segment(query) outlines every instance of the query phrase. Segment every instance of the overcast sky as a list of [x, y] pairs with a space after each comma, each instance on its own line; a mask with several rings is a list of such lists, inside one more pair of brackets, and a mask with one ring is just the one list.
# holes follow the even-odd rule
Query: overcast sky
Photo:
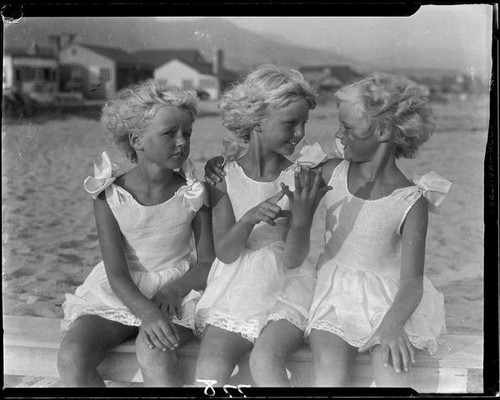
[[473, 74], [478, 73], [487, 77], [491, 71], [492, 6], [483, 4], [442, 6], [423, 5], [417, 13], [409, 17], [300, 17], [296, 18], [270, 17], [257, 18], [253, 17], [232, 17], [228, 19], [240, 26], [253, 31], [282, 36], [293, 43], [335, 51], [344, 56], [378, 64], [387, 64], [396, 67], [425, 67], [458, 68]]

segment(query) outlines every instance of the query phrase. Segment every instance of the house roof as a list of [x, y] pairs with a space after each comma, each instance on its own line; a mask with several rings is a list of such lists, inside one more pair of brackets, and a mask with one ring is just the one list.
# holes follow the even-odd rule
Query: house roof
[[144, 62], [148, 63], [156, 67], [158, 67], [176, 59], [194, 67], [204, 65], [210, 65], [201, 54], [199, 50], [195, 49], [155, 49], [151, 50], [142, 50], [132, 53], [136, 57], [140, 58]]
[[45, 59], [53, 59], [57, 60], [58, 59], [54, 52], [53, 48], [41, 47], [37, 47], [33, 49], [30, 49], [18, 47], [11, 47], [4, 49], [4, 54], [14, 57], [40, 58]]
[[345, 83], [353, 80], [362, 77], [362, 75], [350, 66], [345, 64], [343, 65], [327, 65], [305, 66], [299, 68], [299, 71], [304, 74], [307, 80], [307, 74], [322, 74], [324, 78], [331, 76], [333, 76], [343, 83]]
[[76, 45], [86, 48], [96, 53], [113, 60], [118, 64], [129, 66], [133, 65], [140, 66], [147, 68], [153, 68], [153, 66], [147, 62], [138, 57], [133, 54], [128, 53], [122, 49], [102, 46], [92, 44], [80, 43], [76, 43]]
[[[141, 50], [132, 54], [142, 60], [142, 61], [152, 65], [156, 68], [161, 66], [173, 60], [177, 60], [195, 69], [202, 74], [214, 75], [212, 63], [208, 62], [197, 49], [158, 49], [154, 50]], [[223, 67], [219, 75], [220, 79], [231, 81], [239, 78], [238, 74]]]

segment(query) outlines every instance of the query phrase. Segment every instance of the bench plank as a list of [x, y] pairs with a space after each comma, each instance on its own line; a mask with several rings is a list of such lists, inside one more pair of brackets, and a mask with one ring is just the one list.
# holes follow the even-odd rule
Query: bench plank
[[[53, 378], [59, 376], [56, 363], [59, 346], [64, 334], [60, 329], [60, 319], [54, 318], [13, 316], [4, 316], [4, 374], [38, 376]], [[437, 352], [433, 357], [419, 351], [413, 373], [414, 389], [422, 393], [466, 393], [469, 369], [483, 370], [483, 337], [476, 335], [443, 335]], [[135, 355], [134, 341], [130, 340], [112, 350], [99, 367], [99, 371], [105, 380], [128, 382], [143, 382]], [[303, 346], [289, 357], [287, 367], [291, 373], [294, 386], [310, 386], [312, 374], [311, 353], [307, 344]], [[177, 350], [186, 381], [192, 381], [200, 341], [194, 340]], [[356, 373], [353, 386], [367, 387], [373, 385], [371, 373], [371, 364], [369, 354], [356, 355]], [[232, 378], [235, 383], [249, 383], [248, 354], [239, 362], [239, 373]]]

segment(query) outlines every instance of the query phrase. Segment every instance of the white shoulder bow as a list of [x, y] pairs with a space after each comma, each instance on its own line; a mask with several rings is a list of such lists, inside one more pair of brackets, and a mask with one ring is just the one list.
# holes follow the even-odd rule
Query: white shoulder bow
[[116, 173], [118, 170], [118, 165], [111, 162], [111, 159], [106, 151], [102, 153], [102, 161], [100, 165], [94, 164], [94, 176], [88, 176], [84, 181], [84, 187], [87, 192], [96, 200], [98, 195], [113, 183], [116, 178]]
[[417, 185], [423, 196], [425, 197], [429, 204], [429, 210], [435, 213], [439, 213], [439, 208], [451, 187], [452, 183], [432, 170], [423, 176], [415, 176], [412, 181]]

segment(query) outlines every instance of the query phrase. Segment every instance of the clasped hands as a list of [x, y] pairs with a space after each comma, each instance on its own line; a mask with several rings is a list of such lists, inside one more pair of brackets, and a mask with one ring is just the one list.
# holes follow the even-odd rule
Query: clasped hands
[[180, 339], [175, 325], [172, 321], [173, 317], [181, 318], [181, 307], [182, 297], [176, 287], [172, 282], [163, 286], [158, 293], [154, 296], [153, 300], [155, 304], [145, 314], [141, 316], [142, 325], [138, 335], [140, 339], [144, 340], [147, 346], [152, 349], [156, 348], [162, 351], [170, 350], [174, 350], [179, 344]]

